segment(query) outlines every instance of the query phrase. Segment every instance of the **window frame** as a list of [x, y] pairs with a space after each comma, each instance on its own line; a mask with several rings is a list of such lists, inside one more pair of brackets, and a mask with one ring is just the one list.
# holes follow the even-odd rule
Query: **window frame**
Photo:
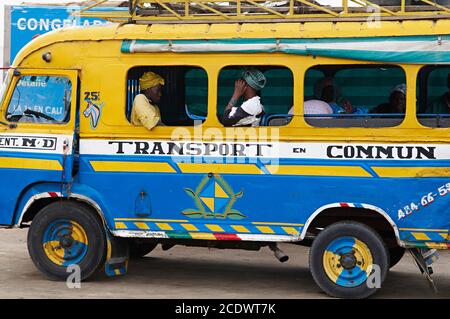
[[[408, 75], [404, 67], [400, 65], [393, 63], [383, 63], [368, 61], [359, 61], [359, 63], [352, 62], [346, 61], [341, 62], [343, 63], [336, 63], [332, 64], [326, 63], [319, 63], [311, 65], [303, 69], [303, 80], [305, 84], [306, 76], [309, 70], [313, 69], [318, 66], [323, 67], [331, 66], [332, 67], [336, 67], [337, 70], [334, 71], [334, 76], [339, 72], [343, 70], [363, 68], [368, 68], [371, 66], [374, 68], [388, 66], [402, 70], [404, 74], [405, 82], [407, 88], [406, 101], [406, 107], [404, 115], [400, 122], [396, 125], [382, 126], [361, 126], [363, 125], [355, 126], [324, 126], [312, 125], [304, 115], [304, 109], [302, 105], [302, 110], [301, 117], [304, 122], [307, 126], [311, 128], [330, 129], [365, 129], [363, 130], [372, 129], [385, 129], [398, 128], [403, 126], [407, 118], [408, 108], [408, 94], [410, 90], [408, 90]], [[362, 118], [358, 120], [362, 121], [369, 121], [374, 118]], [[336, 117], [336, 121], [342, 120]], [[305, 92], [305, 88], [303, 85], [303, 92]], [[353, 66], [351, 67], [345, 68], [345, 66]], [[333, 120], [334, 116], [329, 118]], [[366, 114], [362, 114], [361, 117], [362, 117]], [[320, 68], [319, 70], [324, 73]], [[341, 119], [345, 120], [345, 117]], [[348, 118], [352, 119], [351, 117]]]
[[[5, 93], [5, 97], [1, 106], [0, 112], [2, 121], [16, 125], [20, 128], [29, 129], [60, 129], [64, 130], [69, 129], [73, 131], [76, 115], [79, 96], [78, 95], [78, 71], [76, 70], [28, 69], [21, 69], [15, 69]], [[71, 83], [71, 99], [70, 104], [69, 117], [67, 121], [62, 123], [44, 123], [22, 122], [11, 122], [6, 119], [6, 113], [7, 111], [17, 85], [20, 79], [25, 76], [38, 76], [61, 77], [67, 78]]]
[[[18, 89], [17, 85], [19, 84], [21, 80], [25, 78], [40, 77], [44, 77], [58, 79], [65, 79], [68, 83], [65, 84], [70, 84], [70, 91], [72, 91], [72, 82], [70, 78], [65, 76], [52, 76], [44, 75], [46, 76], [36, 75], [20, 75], [17, 80], [16, 85], [14, 89], [11, 97], [7, 106], [6, 107], [4, 115], [8, 122], [18, 124], [29, 123], [49, 125], [49, 124], [62, 125], [67, 124], [70, 120], [70, 116], [72, 96], [70, 96], [69, 107], [68, 111], [64, 106], [64, 111], [65, 115], [63, 121], [45, 122], [36, 122], [32, 121], [28, 122], [21, 122], [21, 120], [25, 111], [22, 114], [20, 118], [16, 121], [11, 121], [7, 116], [12, 102], [17, 89]], [[10, 115], [13, 116], [17, 116], [21, 114], [16, 115]], [[52, 120], [47, 120], [50, 121]]]
[[[204, 126], [209, 117], [209, 113], [210, 89], [210, 76], [208, 72], [208, 68], [200, 64], [190, 63], [169, 64], [165, 63], [161, 64], [146, 64], [139, 63], [133, 64], [126, 65], [125, 72], [125, 101], [124, 110], [123, 114], [126, 122], [133, 131], [137, 129], [137, 130], [142, 131], [143, 128], [146, 132], [150, 131], [141, 125], [138, 126], [131, 123], [131, 119], [128, 119], [127, 109], [128, 105], [128, 94], [127, 92], [128, 88], [129, 74], [133, 69], [146, 68], [154, 68], [187, 67], [196, 68], [200, 69], [206, 73], [207, 79], [207, 86], [206, 107], [207, 113], [206, 118], [201, 124], [197, 125], [158, 125], [153, 128], [152, 132], [156, 130], [160, 131], [162, 129], [191, 128]], [[129, 116], [131, 117], [132, 104], [131, 107]], [[108, 127], [109, 126], [114, 124], [107, 123]]]
[[[427, 73], [425, 90], [426, 92], [426, 99], [428, 99], [429, 83], [429, 77], [432, 72], [441, 68], [444, 69], [448, 69], [448, 73], [450, 74], [450, 65], [446, 64], [429, 64], [427, 65], [422, 65], [419, 69], [416, 76], [416, 83], [419, 83], [418, 85], [416, 84], [416, 99], [417, 97], [416, 106], [416, 118], [418, 123], [422, 128], [429, 129], [436, 129], [440, 130], [444, 129], [450, 129], [450, 113], [446, 120], [449, 124], [446, 126], [433, 126], [424, 124], [418, 116], [419, 115], [428, 114], [426, 113], [419, 113], [417, 112], [420, 105], [420, 96], [417, 94], [420, 94], [420, 87], [417, 92], [417, 87], [420, 86], [420, 80], [421, 72], [429, 68], [433, 69]], [[430, 114], [430, 120], [432, 119], [438, 123], [439, 117], [435, 116], [439, 114]]]
[[[296, 76], [295, 71], [291, 66], [287, 64], [277, 63], [272, 62], [264, 64], [252, 62], [250, 63], [244, 63], [241, 62], [237, 63], [228, 63], [220, 65], [217, 69], [217, 75], [215, 81], [216, 88], [215, 105], [216, 105], [214, 115], [214, 119], [217, 120], [217, 126], [221, 128], [231, 128], [228, 126], [224, 126], [221, 122], [221, 120], [218, 115], [219, 99], [219, 84], [220, 74], [224, 69], [232, 67], [256, 67], [254, 68], [263, 67], [274, 67], [283, 68], [290, 71], [292, 76], [292, 104], [288, 111], [293, 107], [294, 109], [294, 113], [290, 122], [285, 125], [279, 126], [264, 126], [260, 125], [253, 128], [280, 128], [278, 129], [287, 128], [294, 128], [296, 127], [294, 119], [295, 119], [295, 106], [297, 97], [296, 96], [296, 80]], [[231, 126], [237, 128], [241, 126]]]

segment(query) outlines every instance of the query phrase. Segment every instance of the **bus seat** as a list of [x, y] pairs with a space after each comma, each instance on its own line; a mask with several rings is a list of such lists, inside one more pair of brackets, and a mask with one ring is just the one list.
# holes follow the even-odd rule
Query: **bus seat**
[[196, 120], [204, 121], [206, 120], [206, 116], [202, 116], [193, 114], [189, 112], [189, 109], [187, 104], [185, 104], [185, 111], [187, 116], [191, 119], [195, 121]]

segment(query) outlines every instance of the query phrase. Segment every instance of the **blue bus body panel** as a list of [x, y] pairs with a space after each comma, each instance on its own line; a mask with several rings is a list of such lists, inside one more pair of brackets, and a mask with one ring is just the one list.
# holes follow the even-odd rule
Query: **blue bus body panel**
[[[105, 156], [84, 154], [80, 158], [80, 171], [79, 182], [96, 190], [111, 213], [114, 220], [109, 226], [112, 230], [145, 231], [166, 231], [174, 235], [188, 232], [192, 234], [199, 232], [239, 234], [243, 230], [253, 234], [265, 234], [299, 236], [314, 213], [329, 207], [350, 207], [374, 209], [398, 227], [400, 239], [406, 242], [446, 242], [449, 227], [450, 179], [446, 177], [396, 178], [379, 177], [371, 168], [372, 166], [401, 167], [449, 167], [450, 162], [445, 160], [427, 161], [410, 161], [304, 160], [280, 160], [281, 165], [323, 166], [345, 166], [360, 167], [368, 174], [362, 177], [340, 176], [311, 176], [271, 174], [264, 168], [264, 164], [257, 164], [264, 174], [231, 174], [223, 172], [219, 174], [197, 173], [182, 173], [179, 164], [171, 157]], [[119, 171], [108, 171], [108, 168], [95, 170], [92, 163], [107, 162], [131, 164], [137, 161], [148, 163], [167, 163], [172, 172], [146, 172], [123, 168]], [[425, 206], [421, 199], [429, 194], [434, 198]], [[443, 187], [449, 194], [441, 196], [438, 190]]]
[[[1, 191], [0, 202], [0, 225], [12, 225], [13, 221], [13, 216], [19, 201], [24, 193], [35, 184], [57, 182], [61, 188], [63, 177], [63, 162], [62, 155], [57, 154], [6, 152], [2, 152], [0, 158], [3, 162], [9, 162], [8, 165], [3, 165], [0, 169], [0, 187]], [[72, 157], [68, 156], [64, 161], [64, 166], [73, 167]], [[71, 170], [67, 171], [70, 175]]]

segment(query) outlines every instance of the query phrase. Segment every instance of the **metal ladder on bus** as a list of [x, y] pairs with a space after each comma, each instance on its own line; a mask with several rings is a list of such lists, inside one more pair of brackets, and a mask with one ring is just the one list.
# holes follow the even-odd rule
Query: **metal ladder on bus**
[[153, 23], [217, 23], [282, 22], [343, 21], [365, 21], [369, 19], [394, 20], [450, 19], [450, 0], [340, 0], [340, 6], [322, 5], [314, 0], [286, 0], [282, 1], [270, 0], [231, 0], [227, 1], [219, 0], [132, 0], [119, 2], [121, 6], [128, 5], [128, 10], [115, 11], [104, 8], [100, 11], [93, 8], [117, 4], [118, 1], [100, 0], [72, 14], [81, 17], [93, 17], [105, 19], [114, 22], [129, 22], [146, 24]]

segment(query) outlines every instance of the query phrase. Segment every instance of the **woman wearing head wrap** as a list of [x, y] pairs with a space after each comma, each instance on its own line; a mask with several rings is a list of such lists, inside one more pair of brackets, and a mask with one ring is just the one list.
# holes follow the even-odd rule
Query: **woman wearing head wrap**
[[150, 130], [157, 125], [161, 118], [159, 109], [156, 104], [159, 103], [162, 93], [162, 87], [164, 84], [164, 78], [153, 72], [145, 72], [139, 80], [141, 94], [137, 95], [134, 100], [131, 117], [131, 123], [134, 125], [142, 125]]
[[398, 113], [400, 114], [405, 113], [406, 107], [406, 84], [399, 84], [394, 87], [391, 91], [389, 98], [389, 102], [381, 104], [371, 110], [370, 109], [370, 113], [385, 114], [393, 114]]
[[[243, 72], [242, 79], [236, 80], [234, 92], [228, 104], [225, 109], [222, 119], [223, 126], [258, 126], [260, 122], [260, 119], [264, 112], [264, 108], [257, 93], [266, 85], [266, 79], [263, 73], [258, 70], [247, 70]], [[236, 106], [237, 102], [242, 96], [245, 100], [240, 106]]]

